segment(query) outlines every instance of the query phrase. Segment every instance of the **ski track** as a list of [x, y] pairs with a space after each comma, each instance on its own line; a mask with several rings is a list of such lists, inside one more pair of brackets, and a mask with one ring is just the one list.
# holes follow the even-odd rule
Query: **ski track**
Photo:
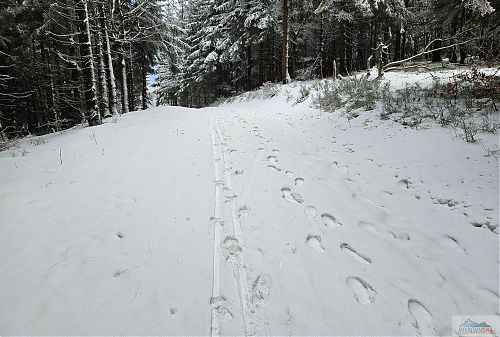
[[[235, 262], [237, 270], [239, 297], [245, 336], [251, 329], [251, 321], [248, 312], [248, 285], [246, 269], [243, 238], [240, 220], [241, 215], [248, 216], [241, 210], [246, 210], [248, 213], [248, 208], [242, 207], [239, 208], [237, 204], [237, 197], [230, 198], [229, 204], [231, 216], [231, 221], [234, 238], [239, 245], [237, 250], [239, 250], [239, 258]], [[215, 133], [219, 140], [223, 173], [228, 194], [234, 195], [230, 174], [231, 170], [225, 155], [227, 152], [224, 130], [216, 119], [215, 121]]]
[[214, 183], [215, 184], [214, 189], [215, 193], [214, 202], [214, 213], [211, 222], [213, 229], [214, 236], [213, 237], [214, 242], [213, 247], [213, 274], [212, 297], [210, 300], [211, 308], [211, 336], [220, 336], [220, 322], [219, 318], [220, 314], [219, 307], [214, 307], [215, 299], [220, 298], [220, 263], [221, 257], [219, 249], [221, 245], [221, 216], [222, 212], [221, 189], [219, 170], [219, 164], [220, 160], [217, 146], [218, 146], [216, 138], [214, 121], [211, 122], [211, 136], [213, 148]]

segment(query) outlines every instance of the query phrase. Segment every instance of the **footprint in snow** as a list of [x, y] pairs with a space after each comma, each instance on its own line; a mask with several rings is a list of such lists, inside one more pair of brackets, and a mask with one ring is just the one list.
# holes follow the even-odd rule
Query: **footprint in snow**
[[413, 319], [412, 325], [418, 330], [419, 335], [424, 336], [433, 336], [438, 335], [432, 323], [432, 315], [428, 309], [419, 301], [415, 299], [409, 299], [408, 302], [408, 309]]
[[408, 178], [404, 178], [400, 180], [399, 179], [399, 184], [401, 184], [407, 188], [408, 190], [411, 187], [412, 183]]
[[317, 235], [308, 235], [306, 239], [306, 241], [309, 245], [310, 247], [319, 252], [324, 253], [327, 251], [321, 243], [321, 237]]
[[210, 305], [212, 309], [212, 310], [218, 318], [220, 322], [225, 322], [233, 318], [235, 316], [231, 313], [230, 308], [230, 301], [228, 300], [223, 296], [219, 296], [215, 297], [210, 298]]
[[466, 249], [463, 247], [455, 237], [449, 235], [445, 235], [443, 239], [445, 245], [446, 245], [455, 249], [457, 248], [464, 252], [465, 253], [467, 253]]
[[257, 277], [253, 283], [252, 288], [252, 293], [251, 297], [253, 304], [257, 306], [263, 304], [264, 300], [267, 298], [270, 293], [271, 288], [272, 280], [270, 276], [266, 274], [262, 274]]
[[484, 223], [476, 222], [472, 222], [472, 226], [476, 227], [477, 228], [486, 228], [492, 232], [493, 233], [498, 235], [498, 226], [490, 223], [490, 221], [485, 221]]
[[403, 241], [409, 241], [410, 239], [410, 235], [406, 233], [396, 233], [391, 231], [390, 233], [394, 238], [395, 239]]
[[123, 269], [125, 270], [120, 270], [114, 273], [113, 276], [115, 277], [119, 277], [128, 271], [128, 269]]
[[292, 190], [288, 187], [284, 187], [281, 189], [282, 195], [282, 197], [286, 200], [290, 202], [298, 204], [302, 204], [303, 203], [303, 199], [301, 195], [297, 193], [290, 191]]
[[364, 264], [368, 264], [372, 263], [371, 259], [367, 257], [362, 255], [359, 253], [347, 243], [344, 243], [340, 245], [341, 250], [348, 255], [352, 256], [355, 260], [359, 262]]
[[321, 216], [321, 218], [326, 226], [331, 228], [335, 228], [336, 229], [341, 227], [342, 225], [335, 217], [328, 213], [323, 213]]
[[224, 256], [227, 262], [237, 262], [239, 261], [239, 257], [242, 251], [242, 249], [237, 239], [231, 236], [227, 236], [229, 237], [226, 237], [223, 243]]
[[293, 254], [296, 254], [297, 252], [297, 248], [295, 246], [291, 245], [290, 244], [289, 242], [285, 242], [285, 244], [290, 250]]
[[276, 156], [272, 155], [270, 156], [268, 156], [267, 159], [270, 163], [276, 164], [278, 161]]
[[239, 207], [238, 212], [238, 218], [243, 219], [247, 218], [248, 217], [250, 213], [250, 208], [246, 205], [242, 205], [244, 206]]
[[377, 294], [373, 287], [359, 277], [350, 277], [346, 279], [346, 283], [353, 292], [353, 296], [355, 300], [359, 303], [363, 304], [367, 304], [374, 303], [376, 294]]
[[225, 196], [225, 201], [223, 202], [228, 203], [229, 203], [234, 199], [238, 197], [232, 192], [227, 192]]
[[285, 172], [288, 177], [293, 178], [294, 177], [294, 173], [291, 171], [287, 171]]
[[302, 186], [304, 183], [304, 179], [299, 177], [300, 178], [296, 178], [295, 181], [295, 185], [298, 186]]
[[305, 215], [311, 218], [314, 218], [316, 215], [317, 210], [316, 209], [314, 206], [307, 206], [304, 210]]
[[277, 167], [274, 165], [268, 165], [268, 169], [269, 168], [275, 171], [279, 171], [277, 172], [281, 171], [281, 168]]

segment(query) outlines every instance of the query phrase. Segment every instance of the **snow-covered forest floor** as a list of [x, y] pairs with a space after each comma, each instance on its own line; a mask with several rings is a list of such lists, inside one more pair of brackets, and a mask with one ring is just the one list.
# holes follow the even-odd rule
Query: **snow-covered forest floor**
[[[277, 87], [276, 94], [266, 99], [253, 92], [216, 107], [198, 109], [163, 107], [128, 114], [94, 128], [73, 128], [62, 133], [21, 140], [17, 147], [0, 153], [0, 335], [205, 335], [210, 334], [241, 335], [451, 335], [452, 315], [499, 315], [498, 285], [499, 161], [488, 149], [498, 148], [498, 134], [478, 133], [476, 143], [467, 143], [455, 129], [428, 122], [415, 129], [380, 117], [380, 105], [349, 120], [345, 114], [324, 112], [311, 106], [312, 95], [298, 103], [302, 88], [300, 82]], [[431, 83], [430, 74], [387, 73], [394, 89], [407, 82]]]

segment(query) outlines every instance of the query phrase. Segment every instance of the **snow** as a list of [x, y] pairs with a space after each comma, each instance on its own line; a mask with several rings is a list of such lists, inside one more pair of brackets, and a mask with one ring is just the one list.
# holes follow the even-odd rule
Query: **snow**
[[[420, 131], [389, 121], [381, 121], [377, 111], [365, 112], [350, 121], [340, 115], [310, 108], [310, 99], [298, 104], [287, 103], [287, 96], [299, 97], [300, 83], [283, 86], [273, 98], [238, 99], [217, 107], [198, 109], [163, 107], [128, 114], [98, 127], [72, 129], [62, 133], [22, 141], [18, 149], [0, 152], [0, 335], [218, 335], [451, 335], [452, 315], [498, 315], [498, 248], [499, 166], [496, 157], [486, 157], [485, 149], [498, 144], [498, 135], [479, 134], [480, 142], [469, 145], [451, 130], [434, 125]], [[410, 81], [422, 81], [430, 75], [385, 75], [397, 86]]]

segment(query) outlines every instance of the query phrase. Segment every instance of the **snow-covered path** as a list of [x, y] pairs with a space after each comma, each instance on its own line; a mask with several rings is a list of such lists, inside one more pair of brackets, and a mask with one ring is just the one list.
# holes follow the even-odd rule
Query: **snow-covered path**
[[[2, 153], [1, 163], [0, 268], [0, 330], [2, 334], [57, 335], [74, 334], [88, 335], [205, 334], [210, 333], [210, 300], [212, 265], [211, 251], [212, 247], [209, 219], [213, 208], [213, 173], [210, 169], [212, 158], [208, 115], [184, 109], [155, 109], [144, 114], [136, 113], [98, 128], [69, 131], [65, 135], [49, 137], [46, 144], [27, 147], [29, 153], [21, 157], [8, 157], [9, 153]], [[62, 166], [59, 157], [59, 149], [62, 149]]]
[[452, 315], [491, 314], [498, 312], [498, 162], [484, 157], [478, 146], [462, 143], [441, 129], [416, 131], [397, 125], [383, 125], [370, 115], [349, 122], [340, 120], [333, 121], [312, 111], [289, 113], [277, 101], [275, 106], [269, 104], [267, 111], [242, 102], [225, 123], [237, 203], [246, 211], [242, 222], [246, 243], [249, 273], [253, 282], [265, 274], [271, 285], [269, 295], [257, 307], [254, 323], [257, 334], [278, 335], [378, 335], [450, 334]]
[[[292, 108], [281, 95], [271, 100], [235, 103], [217, 108], [200, 109], [160, 108], [130, 114], [117, 122], [94, 128], [74, 129], [62, 135], [48, 136], [45, 145], [24, 145], [22, 149], [0, 154], [0, 334], [185, 335], [411, 335], [451, 334], [452, 315], [498, 315], [498, 160], [486, 157], [478, 144], [467, 144], [439, 128], [415, 131], [389, 122], [381, 122], [376, 114], [367, 113], [349, 122], [309, 108], [306, 103]], [[484, 140], [491, 143], [499, 140], [485, 135]]]

